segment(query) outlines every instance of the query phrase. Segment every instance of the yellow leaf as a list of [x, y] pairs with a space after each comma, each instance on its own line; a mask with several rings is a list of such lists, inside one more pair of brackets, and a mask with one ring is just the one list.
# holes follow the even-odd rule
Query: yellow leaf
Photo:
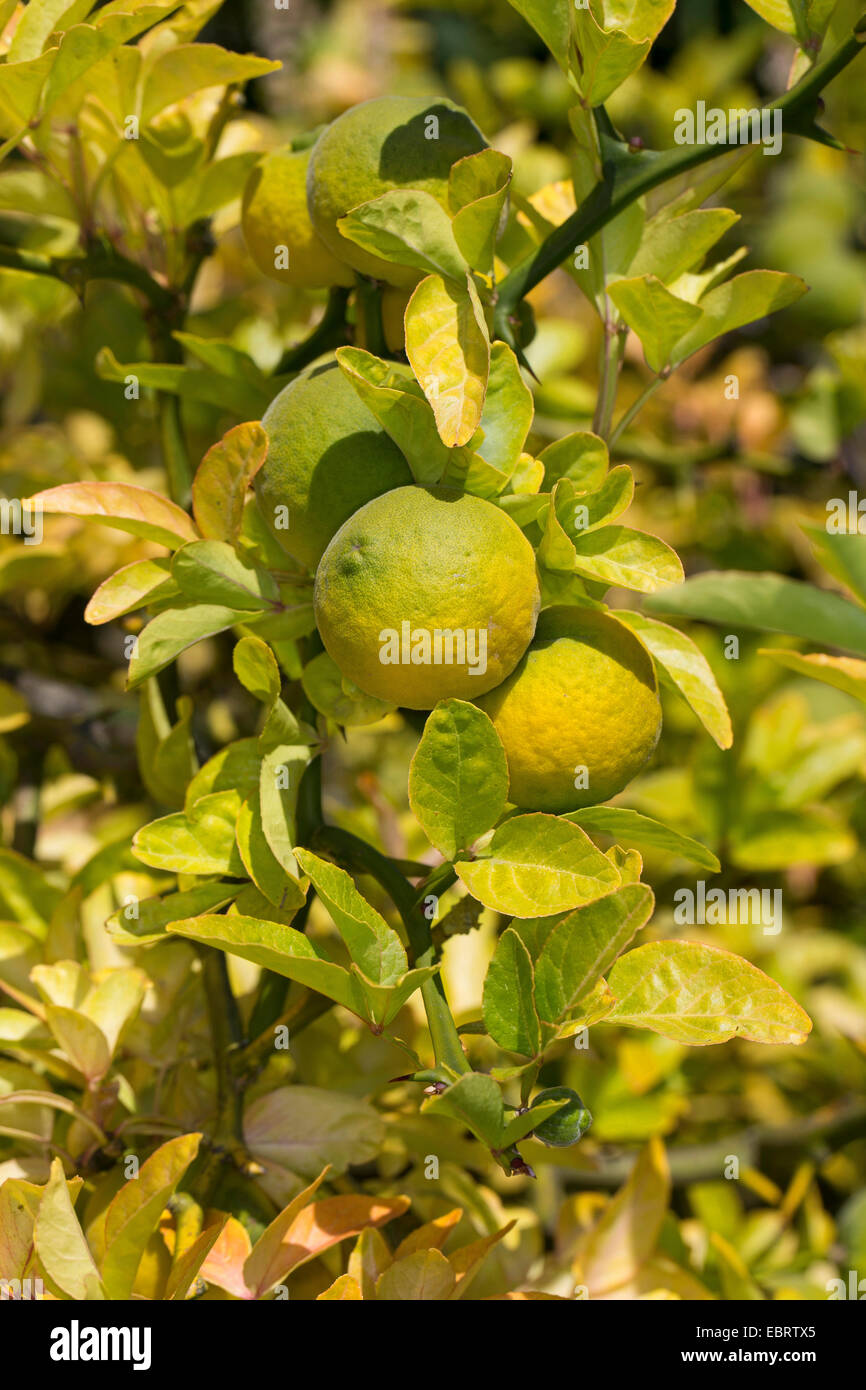
[[667, 1159], [662, 1141], [654, 1136], [644, 1149], [626, 1183], [612, 1199], [598, 1222], [579, 1244], [575, 1269], [577, 1281], [587, 1287], [590, 1298], [599, 1297], [633, 1281], [654, 1252], [668, 1203], [670, 1180]]
[[359, 1283], [348, 1274], [343, 1274], [330, 1287], [318, 1296], [317, 1301], [362, 1301], [362, 1295]]
[[466, 445], [479, 427], [486, 394], [490, 360], [490, 344], [484, 315], [469, 277], [465, 286], [437, 275], [430, 275], [420, 282], [409, 302], [406, 313], [406, 348], [411, 366], [433, 410], [439, 435], [446, 447]]
[[443, 1301], [450, 1298], [456, 1283], [454, 1272], [448, 1261], [437, 1249], [427, 1249], [414, 1252], [393, 1263], [377, 1282], [376, 1295], [379, 1301]]
[[462, 1215], [462, 1208], [455, 1208], [418, 1228], [403, 1240], [395, 1252], [396, 1259], [423, 1249], [435, 1248], [441, 1250], [451, 1232], [458, 1223]]

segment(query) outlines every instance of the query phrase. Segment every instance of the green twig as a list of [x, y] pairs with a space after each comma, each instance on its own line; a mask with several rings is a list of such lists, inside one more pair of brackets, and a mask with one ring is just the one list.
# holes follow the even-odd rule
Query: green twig
[[[532, 255], [513, 268], [500, 284], [495, 323], [496, 336], [513, 345], [518, 303], [536, 286], [561, 265], [576, 247], [588, 241], [633, 203], [657, 187], [729, 152], [735, 144], [739, 148], [751, 143], [748, 116], [737, 131], [748, 138], [724, 145], [701, 145], [633, 154], [633, 171], [619, 179], [610, 178], [608, 170], [576, 212], [550, 234]], [[851, 34], [834, 53], [815, 65], [796, 85], [770, 105], [770, 110], [781, 109], [791, 132], [805, 134], [812, 130], [821, 92], [863, 50], [866, 33], [866, 14], [862, 16]]]
[[615, 444], [622, 434], [634, 420], [643, 407], [661, 387], [669, 377], [661, 375], [654, 378], [641, 392], [632, 404], [625, 412], [610, 435], [609, 443], [611, 447]]
[[416, 898], [416, 903], [422, 903], [429, 896], [440, 897], [458, 878], [452, 864], [446, 862], [436, 867], [415, 890]]
[[280, 376], [298, 372], [325, 353], [349, 342], [349, 334], [346, 313], [350, 291], [347, 287], [338, 286], [331, 288], [323, 317], [307, 338], [286, 351], [275, 369], [274, 375]]
[[4, 245], [0, 246], [0, 267], [54, 278], [67, 285], [79, 294], [86, 283], [97, 280], [111, 280], [128, 286], [143, 294], [155, 310], [162, 313], [173, 312], [176, 307], [176, 298], [172, 291], [157, 281], [145, 268], [128, 259], [103, 242], [93, 241], [84, 256], [55, 259], [38, 253]]
[[[605, 324], [602, 348], [602, 363], [599, 392], [592, 428], [594, 433], [606, 440], [610, 432], [627, 332], [609, 320]], [[611, 306], [607, 300], [609, 313]]]
[[246, 1079], [232, 1064], [232, 1054], [243, 1042], [243, 1028], [237, 1004], [229, 981], [225, 953], [214, 948], [200, 945], [197, 949], [201, 964], [217, 1083], [217, 1111], [208, 1151], [203, 1155], [196, 1176], [195, 1187], [203, 1206], [207, 1205], [217, 1185], [224, 1162], [231, 1158], [242, 1171], [249, 1171], [252, 1166], [244, 1145], [243, 1128], [243, 1101]]
[[300, 992], [296, 999], [241, 1050], [232, 1054], [232, 1067], [240, 1074], [250, 1079], [274, 1052], [275, 1030], [280, 1026], [288, 1029], [290, 1038], [295, 1037], [317, 1019], [334, 1007], [334, 1000], [309, 989]]

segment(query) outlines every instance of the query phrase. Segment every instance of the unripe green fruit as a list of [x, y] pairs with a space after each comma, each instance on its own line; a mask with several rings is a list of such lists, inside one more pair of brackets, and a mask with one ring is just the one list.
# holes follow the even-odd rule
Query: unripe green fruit
[[565, 1100], [569, 1103], [561, 1107], [557, 1112], [541, 1122], [534, 1132], [535, 1137], [548, 1147], [568, 1147], [578, 1142], [591, 1126], [592, 1118], [590, 1111], [585, 1108], [579, 1095], [568, 1087], [554, 1087], [543, 1090], [533, 1100], [530, 1108], [534, 1108], [548, 1101]]

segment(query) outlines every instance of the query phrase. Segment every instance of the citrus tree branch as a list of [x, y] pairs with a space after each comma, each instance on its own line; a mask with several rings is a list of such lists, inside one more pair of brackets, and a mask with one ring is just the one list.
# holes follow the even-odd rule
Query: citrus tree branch
[[[745, 118], [737, 132], [747, 138], [722, 145], [698, 145], [661, 151], [637, 151], [623, 156], [616, 168], [606, 167], [603, 177], [573, 215], [552, 231], [533, 254], [514, 267], [499, 285], [494, 327], [496, 335], [514, 347], [517, 306], [525, 296], [560, 265], [576, 247], [587, 242], [629, 206], [655, 188], [731, 151], [750, 144], [749, 118]], [[795, 86], [772, 103], [769, 109], [782, 111], [789, 131], [806, 135], [813, 129], [821, 91], [862, 52], [866, 41], [866, 16], [864, 12], [849, 37], [834, 52], [813, 67]]]
[[126, 285], [142, 293], [154, 309], [163, 313], [175, 311], [177, 306], [177, 295], [153, 277], [146, 268], [127, 258], [102, 241], [92, 241], [85, 256], [54, 258], [7, 245], [0, 245], [0, 267], [55, 278], [80, 294], [85, 284], [97, 280], [109, 280]]

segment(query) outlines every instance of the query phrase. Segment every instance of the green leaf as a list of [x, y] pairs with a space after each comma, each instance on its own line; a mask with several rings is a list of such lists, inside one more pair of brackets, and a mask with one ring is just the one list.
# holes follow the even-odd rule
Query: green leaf
[[681, 562], [673, 550], [657, 537], [621, 526], [605, 526], [586, 535], [578, 535], [574, 542], [575, 555], [574, 568], [579, 575], [608, 585], [622, 587], [645, 593], [653, 593], [664, 587], [681, 582], [683, 575]]
[[471, 267], [485, 275], [492, 275], [496, 242], [502, 222], [511, 176], [511, 158], [494, 150], [487, 149], [461, 159], [452, 167], [449, 179], [449, 205], [453, 214], [453, 234], [458, 246]]
[[583, 8], [574, 6], [570, 9], [571, 25], [571, 39], [569, 53], [569, 73], [582, 96], [586, 108], [601, 106], [643, 62], [648, 55], [651, 45], [649, 40], [636, 41], [620, 28], [602, 27], [589, 7]]
[[455, 865], [457, 873], [472, 895], [489, 908], [518, 917], [532, 917], [568, 910], [603, 896], [619, 884], [619, 875], [611, 863], [578, 827], [554, 816], [536, 813], [514, 817], [498, 828], [483, 855], [473, 862], [461, 861]]
[[800, 277], [767, 270], [756, 270], [742, 274], [704, 294], [700, 301], [701, 317], [694, 327], [679, 340], [674, 357], [674, 365], [678, 365], [698, 350], [722, 335], [780, 310], [795, 302], [809, 289]]
[[675, 204], [664, 208], [646, 223], [640, 247], [629, 268], [632, 277], [656, 277], [665, 284], [670, 284], [699, 265], [710, 248], [740, 219], [732, 210], [717, 208], [701, 208], [677, 213]]
[[107, 1042], [111, 1057], [115, 1054], [120, 1037], [125, 1027], [138, 1012], [144, 999], [148, 981], [143, 972], [133, 967], [112, 969], [94, 984], [83, 1003], [82, 1011], [100, 1030]]
[[0, 847], [0, 906], [5, 917], [11, 917], [24, 926], [32, 936], [41, 940], [63, 896], [62, 891], [49, 882], [38, 865], [15, 851]]
[[251, 1154], [262, 1162], [275, 1165], [292, 1175], [308, 1178], [318, 1176], [327, 1165], [338, 1175], [350, 1166], [373, 1162], [381, 1152], [386, 1134], [382, 1116], [368, 1101], [330, 1089], [294, 1084], [260, 1094], [247, 1105], [244, 1116], [244, 1139]]
[[452, 450], [443, 443], [436, 426], [436, 419], [418, 384], [407, 369], [399, 364], [385, 362], [362, 349], [354, 347], [338, 348], [336, 355], [340, 366], [348, 377], [361, 399], [405, 456], [417, 484], [426, 485], [438, 483], [455, 452], [463, 459], [467, 468], [471, 457], [468, 450]]
[[173, 1259], [164, 1294], [165, 1301], [184, 1301], [208, 1256], [222, 1234], [225, 1227], [230, 1218], [228, 1214], [223, 1214], [203, 1231], [179, 1256]]
[[659, 849], [689, 860], [714, 873], [719, 872], [722, 866], [715, 854], [700, 842], [634, 810], [623, 807], [599, 806], [586, 808], [569, 814], [566, 818], [589, 832], [606, 835], [624, 844]]
[[400, 188], [390, 190], [371, 201], [354, 208], [336, 221], [340, 233], [366, 251], [393, 263], [409, 266], [464, 282], [468, 267], [456, 240], [449, 215], [431, 194], [416, 189]]
[[619, 960], [607, 978], [617, 1002], [605, 1021], [648, 1029], [687, 1045], [718, 1044], [736, 1036], [755, 1042], [792, 1045], [804, 1043], [812, 1025], [807, 1015], [788, 993], [750, 962], [720, 948], [677, 941], [658, 941], [639, 946]]
[[823, 37], [835, 6], [835, 0], [746, 0], [747, 4], [768, 23], [787, 35], [797, 38], [802, 47], [806, 47], [810, 42]]
[[614, 610], [614, 615], [634, 630], [652, 655], [662, 674], [682, 695], [721, 749], [731, 748], [733, 741], [733, 732], [726, 702], [707, 660], [691, 638], [672, 627], [629, 610]]
[[529, 23], [537, 32], [563, 70], [567, 70], [567, 62], [570, 30], [569, 11], [569, 0], [509, 0], [512, 5]]
[[405, 972], [408, 964], [405, 950], [398, 935], [358, 891], [348, 873], [305, 849], [297, 849], [296, 857], [302, 869], [310, 878], [320, 899], [335, 923], [355, 964], [375, 985], [393, 985]]
[[762, 648], [759, 653], [800, 675], [804, 675], [841, 690], [866, 703], [866, 661], [844, 657], [835, 657], [824, 654], [812, 654], [806, 655], [786, 650]]
[[192, 814], [197, 804], [204, 798], [218, 792], [235, 793], [241, 799], [258, 787], [261, 767], [261, 756], [257, 738], [237, 739], [221, 749], [196, 773], [186, 788], [183, 808], [188, 815]]
[[465, 701], [450, 699], [439, 703], [429, 716], [410, 766], [409, 781], [409, 800], [411, 808], [431, 843], [448, 860], [467, 849], [499, 819], [505, 808], [508, 790], [508, 773], [504, 750], [492, 722], [479, 708]]
[[866, 536], [856, 533], [834, 533], [823, 527], [804, 525], [803, 529], [819, 559], [833, 577], [852, 592], [861, 603], [866, 604]]
[[298, 878], [299, 872], [294, 850], [297, 840], [296, 815], [298, 791], [302, 774], [310, 758], [309, 746], [298, 744], [278, 744], [265, 754], [262, 760], [260, 782], [260, 803], [263, 834], [276, 860], [291, 878]]
[[23, 10], [8, 50], [8, 61], [12, 63], [23, 62], [39, 56], [52, 33], [70, 26], [87, 17], [97, 0], [31, 0]]
[[262, 703], [270, 705], [279, 697], [282, 683], [278, 664], [268, 644], [254, 635], [246, 635], [235, 646], [233, 654], [233, 668], [241, 684]]
[[[0, 1187], [0, 1264], [7, 1279], [24, 1278], [32, 1264], [34, 1251], [33, 1232], [36, 1214], [43, 1194], [40, 1188], [21, 1179], [10, 1177]], [[20, 1009], [3, 1012], [21, 1013]], [[82, 1184], [79, 1178], [77, 1182], [79, 1189]]]
[[508, 185], [511, 174], [512, 162], [510, 157], [496, 150], [488, 148], [457, 160], [451, 167], [448, 183], [448, 203], [451, 213], [455, 215], [468, 206], [497, 193]]
[[447, 448], [467, 444], [480, 424], [485, 398], [490, 360], [490, 344], [484, 317], [470, 280], [464, 286], [446, 282], [440, 275], [430, 275], [420, 282], [410, 299], [406, 314], [406, 349], [412, 369], [433, 410], [440, 438]]
[[247, 872], [255, 885], [272, 906], [289, 913], [298, 910], [305, 899], [305, 895], [296, 879], [288, 874], [276, 858], [264, 835], [260, 810], [259, 787], [249, 794], [240, 809], [236, 827], [236, 839], [240, 855]]
[[166, 713], [158, 683], [152, 680], [146, 682], [142, 691], [136, 735], [136, 753], [142, 781], [155, 800], [173, 809], [182, 808], [187, 785], [195, 774], [197, 765], [191, 727], [194, 703], [189, 697], [181, 697], [177, 702], [178, 721], [172, 726]]
[[280, 63], [253, 56], [232, 53], [212, 44], [178, 44], [164, 50], [150, 63], [144, 83], [141, 114], [142, 123], [147, 124], [159, 112], [194, 93], [207, 88], [237, 84], [279, 70]]
[[357, 967], [352, 968], [361, 980], [365, 995], [371, 1020], [382, 1028], [387, 1027], [395, 1018], [413, 993], [438, 974], [440, 966], [438, 965], [409, 970], [394, 984], [386, 986], [377, 985], [361, 974]]
[[170, 932], [241, 957], [325, 995], [363, 1019], [367, 1017], [367, 1005], [359, 981], [346, 970], [323, 957], [304, 934], [290, 926], [236, 915], [205, 915], [179, 920], [169, 925]]
[[560, 1024], [592, 991], [635, 935], [650, 920], [654, 905], [653, 893], [646, 884], [630, 884], [607, 896], [572, 912], [556, 924], [547, 936], [540, 954], [535, 963], [535, 999], [539, 1017], [552, 1025]]
[[49, 1004], [45, 1012], [46, 1021], [66, 1057], [86, 1079], [89, 1086], [93, 1086], [102, 1079], [110, 1066], [111, 1054], [108, 1042], [98, 1025], [79, 1010]]
[[44, 512], [94, 519], [126, 532], [174, 549], [197, 538], [195, 529], [188, 515], [174, 503], [156, 493], [132, 484], [100, 482], [67, 483], [41, 492], [29, 499], [29, 504], [40, 507]]
[[664, 594], [655, 596], [646, 603], [650, 610], [661, 615], [674, 614], [721, 624], [730, 630], [740, 628], [779, 632], [866, 656], [866, 611], [834, 593], [774, 574], [731, 571], [706, 573], [693, 578]]
[[279, 593], [276, 583], [268, 572], [243, 561], [231, 545], [221, 540], [203, 540], [190, 543], [176, 552], [172, 562], [172, 574], [185, 598], [200, 604], [260, 612], [279, 603]]
[[436, 1248], [415, 1251], [395, 1260], [377, 1279], [375, 1287], [375, 1296], [378, 1301], [446, 1301], [454, 1297], [457, 1276], [447, 1258]]
[[172, 578], [170, 560], [160, 557], [133, 562], [117, 571], [98, 586], [87, 605], [84, 614], [85, 620], [93, 626], [107, 623], [150, 604], [177, 596], [180, 590]]
[[828, 807], [818, 806], [793, 810], [774, 808], [771, 815], [764, 814], [745, 817], [731, 827], [729, 853], [731, 862], [740, 868], [760, 872], [769, 872], [787, 869], [799, 864], [820, 866], [840, 864], [851, 858], [857, 850], [857, 839], [839, 816]]
[[366, 694], [343, 677], [337, 665], [327, 653], [321, 652], [305, 666], [302, 676], [303, 689], [310, 702], [319, 713], [341, 725], [351, 727], [368, 725], [379, 721], [396, 707]]
[[673, 295], [655, 275], [647, 275], [617, 281], [608, 287], [608, 294], [619, 314], [640, 339], [648, 366], [658, 375], [671, 364], [675, 346], [702, 315], [701, 309]]
[[237, 886], [223, 883], [204, 883], [184, 892], [132, 902], [117, 910], [105, 923], [106, 930], [121, 945], [142, 946], [165, 940], [168, 924], [181, 918], [215, 910], [228, 904], [237, 891]]
[[139, 635], [129, 667], [128, 689], [133, 689], [169, 665], [185, 650], [196, 643], [250, 619], [251, 611], [214, 605], [195, 604], [185, 608], [172, 609], [159, 614], [148, 623]]
[[534, 410], [532, 393], [524, 381], [514, 352], [506, 344], [497, 341], [491, 346], [488, 386], [480, 423], [484, 438], [479, 448], [485, 463], [501, 472], [506, 477], [511, 475], [521, 455], [532, 423]]
[[634, 481], [631, 469], [624, 464], [612, 470], [597, 489], [587, 492], [579, 490], [569, 478], [563, 478], [554, 485], [546, 517], [544, 533], [538, 552], [539, 561], [547, 569], [562, 573], [574, 572], [577, 563], [575, 541], [609, 524], [627, 509], [633, 497]]
[[533, 965], [529, 952], [517, 932], [509, 927], [500, 937], [485, 978], [483, 996], [483, 1019], [487, 1032], [504, 1050], [531, 1058], [538, 1055], [542, 1048], [541, 1030], [535, 1002]]
[[182, 874], [244, 876], [244, 867], [235, 844], [235, 828], [238, 800], [236, 792], [221, 791], [198, 800], [190, 814], [176, 813], [157, 820], [141, 828], [133, 838], [133, 852], [136, 858], [151, 867]]
[[112, 1199], [107, 1211], [104, 1230], [106, 1247], [101, 1272], [109, 1297], [116, 1300], [130, 1299], [140, 1261], [148, 1241], [158, 1225], [163, 1211], [181, 1179], [198, 1152], [201, 1136], [195, 1133], [180, 1136], [163, 1144], [142, 1165], [137, 1176], [127, 1180]]
[[492, 1148], [499, 1148], [504, 1125], [504, 1106], [500, 1086], [489, 1076], [474, 1071], [462, 1076], [444, 1092], [430, 1099], [424, 1106], [425, 1113], [443, 1114], [460, 1122], [468, 1128], [485, 1144]]
[[12, 168], [0, 175], [0, 210], [20, 213], [42, 218], [58, 218], [77, 223], [78, 217], [73, 198], [62, 185], [41, 169], [26, 167]]
[[192, 403], [208, 405], [245, 418], [254, 413], [263, 414], [270, 402], [273, 388], [255, 385], [243, 376], [227, 376], [211, 369], [205, 370], [184, 364], [141, 362], [120, 363], [108, 347], [103, 347], [97, 355], [95, 366], [97, 373], [102, 379], [126, 385], [133, 376], [138, 386], [175, 395]]
[[196, 472], [192, 487], [192, 506], [197, 526], [202, 536], [208, 539], [235, 542], [240, 535], [246, 494], [253, 480], [266, 459], [268, 451], [268, 438], [260, 423], [254, 422], [239, 425], [230, 431], [206, 453]]
[[592, 491], [601, 486], [608, 471], [609, 457], [606, 442], [592, 432], [577, 432], [566, 436], [547, 446], [538, 457], [545, 470], [543, 490], [551, 491], [557, 481], [566, 477], [581, 491]]
[[40, 106], [40, 114], [44, 117], [76, 81], [89, 71], [104, 57], [116, 47], [116, 41], [113, 35], [104, 28], [100, 29], [84, 24], [71, 27], [64, 25], [66, 31], [62, 35], [57, 56], [43, 90]]
[[39, 1205], [33, 1232], [33, 1240], [46, 1283], [56, 1297], [74, 1300], [103, 1300], [108, 1297], [74, 1210], [61, 1160], [56, 1158], [52, 1161], [50, 1175]]
[[543, 1121], [563, 1108], [568, 1102], [563, 1099], [539, 1103], [524, 1113], [512, 1113], [504, 1128], [501, 1141], [502, 1147], [506, 1148], [521, 1141], [534, 1131]]

